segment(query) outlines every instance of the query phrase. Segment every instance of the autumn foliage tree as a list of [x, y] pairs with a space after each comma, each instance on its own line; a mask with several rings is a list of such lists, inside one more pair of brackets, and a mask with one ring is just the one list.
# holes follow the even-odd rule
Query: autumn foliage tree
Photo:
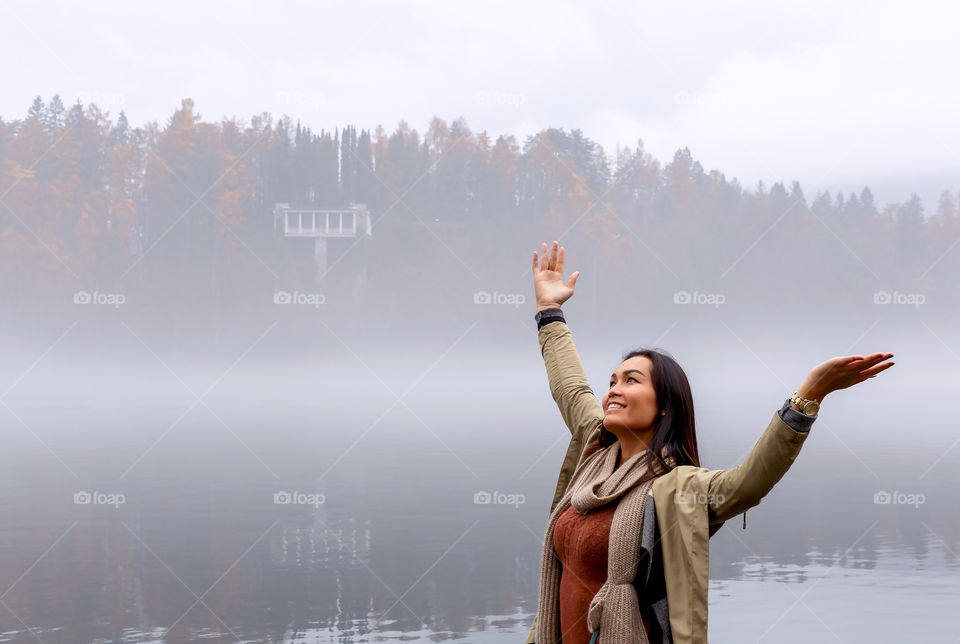
[[[540, 239], [557, 238], [577, 247], [601, 289], [611, 289], [625, 272], [645, 276], [647, 284], [707, 281], [735, 271], [744, 287], [773, 288], [791, 279], [835, 279], [848, 290], [883, 279], [928, 274], [935, 285], [944, 285], [960, 263], [960, 251], [951, 252], [960, 231], [957, 194], [945, 191], [930, 218], [916, 195], [901, 203], [878, 206], [869, 187], [848, 196], [826, 192], [808, 196], [797, 182], [746, 189], [717, 170], [707, 172], [686, 147], [665, 164], [652, 157], [639, 139], [634, 148], [619, 148], [611, 155], [579, 130], [549, 128], [524, 138], [473, 131], [463, 119], [432, 119], [423, 133], [401, 120], [393, 131], [346, 126], [318, 131], [285, 115], [255, 114], [248, 123], [237, 120], [205, 121], [187, 98], [162, 126], [153, 121], [134, 128], [122, 111], [115, 119], [95, 105], [71, 104], [70, 108], [56, 95], [47, 102], [37, 96], [21, 120], [0, 120], [0, 288], [11, 301], [91, 287], [124, 291], [161, 291], [196, 302], [241, 297], [257, 288], [272, 288], [293, 275], [308, 282], [312, 246], [278, 241], [272, 227], [272, 207], [279, 201], [306, 208], [340, 208], [365, 203], [377, 223], [367, 265], [391, 267], [369, 283], [337, 280], [390, 298], [389, 273], [407, 267], [409, 275], [421, 275], [427, 266], [448, 262], [451, 270], [428, 278], [451, 284], [464, 273], [493, 282], [501, 275], [517, 279], [514, 263]], [[338, 254], [364, 256], [344, 244], [332, 247]], [[358, 270], [344, 259], [342, 272]]]

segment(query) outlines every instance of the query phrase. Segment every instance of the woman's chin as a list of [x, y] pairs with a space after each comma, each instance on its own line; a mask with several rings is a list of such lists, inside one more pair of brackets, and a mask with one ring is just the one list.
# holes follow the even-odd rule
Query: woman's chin
[[612, 414], [608, 414], [604, 417], [603, 422], [603, 427], [609, 431], [614, 432], [614, 433], [621, 428], [624, 427], [624, 422], [620, 419], [616, 418], [616, 413]]

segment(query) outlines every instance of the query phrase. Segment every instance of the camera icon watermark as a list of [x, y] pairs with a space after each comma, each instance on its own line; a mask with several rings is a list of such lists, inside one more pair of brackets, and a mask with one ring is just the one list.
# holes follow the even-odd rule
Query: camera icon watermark
[[473, 502], [477, 505], [511, 505], [516, 508], [525, 503], [525, 495], [513, 493], [513, 494], [502, 493], [497, 491], [492, 492], [482, 491], [478, 491], [473, 496]]
[[121, 293], [102, 293], [98, 291], [89, 292], [85, 290], [77, 291], [73, 294], [73, 303], [79, 305], [102, 305], [111, 306], [118, 308], [125, 303], [125, 295]]
[[296, 290], [292, 292], [282, 290], [274, 292], [273, 299], [274, 304], [281, 305], [301, 305], [312, 306], [316, 309], [325, 302], [325, 295], [321, 293], [302, 293]]
[[473, 293], [473, 303], [479, 305], [488, 305], [492, 304], [503, 305], [512, 305], [517, 309], [524, 303], [526, 299], [525, 295], [518, 293], [501, 293], [497, 291], [492, 292], [484, 290]]
[[684, 290], [673, 293], [673, 303], [679, 305], [708, 305], [713, 306], [718, 309], [725, 301], [726, 297], [721, 293], [701, 293], [697, 291], [691, 292]]
[[925, 503], [925, 495], [921, 493], [903, 493], [895, 490], [891, 493], [882, 489], [874, 494], [874, 504], [881, 505], [911, 505], [916, 508]]
[[925, 301], [925, 295], [921, 293], [902, 293], [896, 290], [892, 292], [882, 290], [874, 293], [873, 298], [874, 304], [881, 305], [912, 305], [917, 310]]
[[90, 492], [82, 490], [73, 494], [73, 501], [75, 505], [109, 505], [117, 508], [125, 503], [125, 495], [121, 493], [105, 493], [97, 491]]
[[320, 493], [307, 493], [296, 491], [290, 492], [281, 490], [273, 494], [273, 500], [274, 504], [279, 505], [309, 505], [318, 507], [326, 502], [326, 498], [324, 494]]

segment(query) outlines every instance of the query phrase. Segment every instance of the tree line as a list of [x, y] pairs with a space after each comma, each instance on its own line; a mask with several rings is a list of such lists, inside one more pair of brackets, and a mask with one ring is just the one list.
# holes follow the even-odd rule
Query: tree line
[[288, 117], [261, 113], [248, 120], [205, 121], [187, 98], [162, 127], [155, 121], [133, 128], [122, 110], [114, 121], [95, 104], [66, 107], [58, 95], [45, 102], [38, 96], [21, 120], [0, 120], [0, 258], [4, 296], [27, 298], [53, 290], [91, 285], [129, 292], [186, 284], [203, 297], [234, 296], [252, 283], [308, 284], [310, 249], [277, 240], [270, 212], [277, 201], [298, 207], [337, 208], [366, 203], [377, 225], [368, 248], [360, 253], [333, 250], [355, 257], [340, 270], [370, 270], [364, 282], [344, 280], [355, 291], [387, 289], [379, 280], [419, 276], [443, 263], [439, 281], [469, 278], [480, 287], [514, 277], [536, 241], [561, 237], [595, 273], [612, 278], [621, 272], [655, 277], [672, 285], [703, 284], [729, 272], [740, 283], [762, 288], [793, 279], [832, 279], [850, 285], [891, 284], [924, 278], [931, 290], [947, 286], [949, 274], [960, 267], [960, 251], [950, 252], [960, 232], [959, 194], [945, 190], [930, 215], [915, 193], [899, 203], [877, 204], [869, 187], [848, 195], [821, 192], [808, 199], [798, 182], [746, 187], [717, 170], [706, 171], [685, 147], [666, 163], [653, 158], [641, 142], [609, 153], [578, 130], [546, 129], [519, 142], [514, 136], [472, 132], [462, 117], [450, 123], [433, 117], [423, 135], [402, 120], [392, 132], [348, 126], [318, 133]]

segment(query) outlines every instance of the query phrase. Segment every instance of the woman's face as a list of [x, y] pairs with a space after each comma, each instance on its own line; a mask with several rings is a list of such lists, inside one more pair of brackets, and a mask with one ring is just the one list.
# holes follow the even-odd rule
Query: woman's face
[[621, 363], [610, 379], [609, 387], [602, 400], [604, 415], [603, 425], [608, 430], [616, 434], [618, 429], [637, 431], [642, 431], [650, 428], [659, 412], [651, 374], [653, 366], [651, 361], [646, 356], [635, 356]]

